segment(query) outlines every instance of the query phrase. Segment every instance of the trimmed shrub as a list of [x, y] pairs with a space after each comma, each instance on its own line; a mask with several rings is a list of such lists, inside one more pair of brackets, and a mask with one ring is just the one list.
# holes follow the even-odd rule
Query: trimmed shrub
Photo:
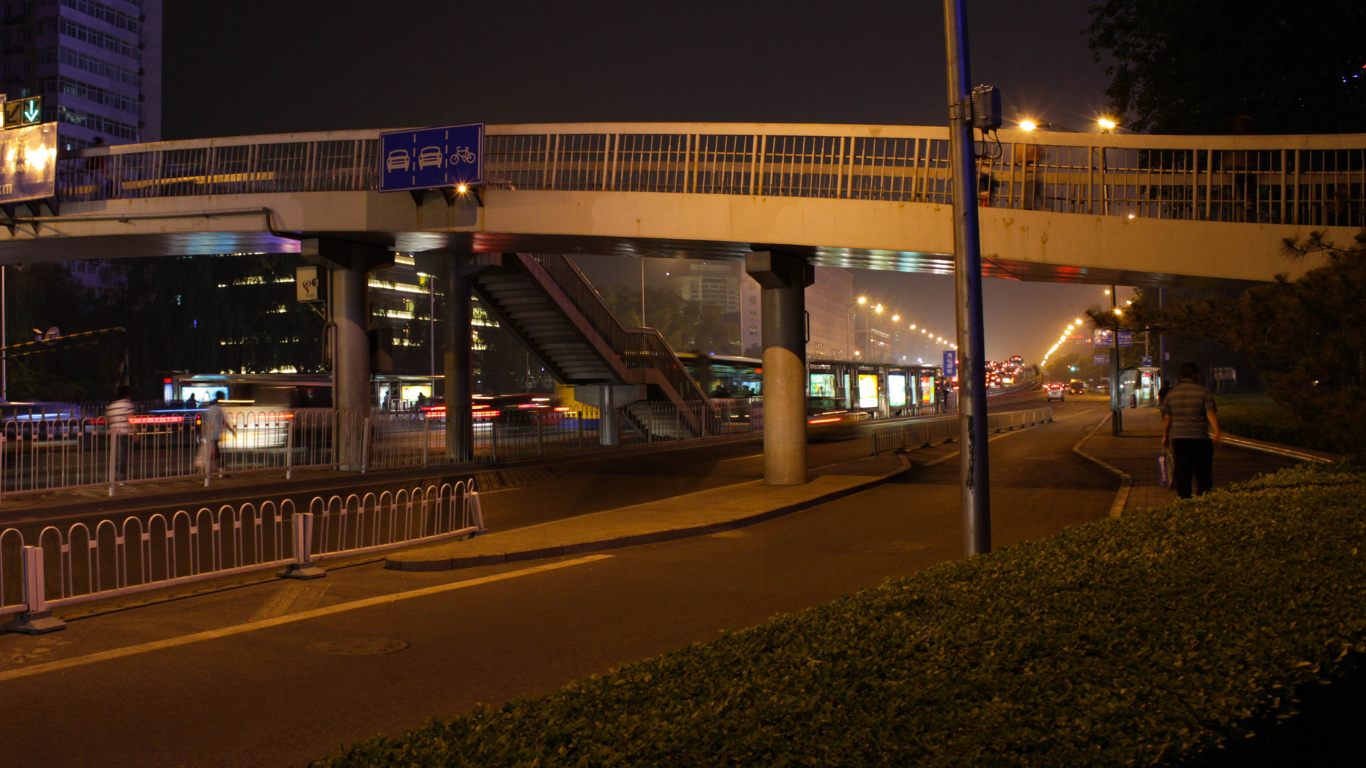
[[1286, 409], [1272, 406], [1220, 403], [1218, 413], [1221, 429], [1228, 433], [1256, 440], [1262, 440], [1296, 447], [1334, 452], [1337, 448]]
[[1366, 477], [1343, 468], [1301, 466], [1169, 506], [1072, 528], [1051, 538], [944, 565], [701, 644], [575, 682], [560, 691], [420, 727], [398, 737], [375, 737], [312, 764], [315, 768], [374, 766], [731, 765], [1118, 766], [1167, 764], [1210, 758], [1228, 741], [1244, 739], [1256, 722], [1292, 714], [1301, 688], [1333, 679], [1366, 643]]

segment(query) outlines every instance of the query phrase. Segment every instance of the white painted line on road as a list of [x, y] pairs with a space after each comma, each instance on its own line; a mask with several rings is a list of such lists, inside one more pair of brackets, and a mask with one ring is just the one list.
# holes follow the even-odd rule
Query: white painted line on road
[[1125, 507], [1132, 484], [1132, 477], [1121, 470], [1081, 450], [1082, 445], [1088, 440], [1103, 426], [1110, 421], [1109, 417], [1100, 422], [1083, 437], [1072, 449], [1077, 454], [1099, 465], [1109, 471], [1119, 476], [1121, 483], [1120, 488], [1109, 512], [1109, 516], [1113, 518], [1120, 517]]
[[0, 682], [166, 649], [369, 607], [476, 586], [608, 559], [614, 555], [599, 554], [494, 575], [354, 601], [284, 616], [117, 649], [0, 672]]

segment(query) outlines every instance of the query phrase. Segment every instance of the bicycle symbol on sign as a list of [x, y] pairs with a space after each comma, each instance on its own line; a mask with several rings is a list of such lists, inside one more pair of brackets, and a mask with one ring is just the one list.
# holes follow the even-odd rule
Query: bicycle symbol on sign
[[458, 162], [472, 163], [476, 163], [476, 155], [467, 147], [459, 147], [452, 154], [451, 161], [452, 165]]

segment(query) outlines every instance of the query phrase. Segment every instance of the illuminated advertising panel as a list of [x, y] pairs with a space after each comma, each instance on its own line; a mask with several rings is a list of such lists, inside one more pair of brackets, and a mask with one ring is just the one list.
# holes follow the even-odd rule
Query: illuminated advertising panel
[[906, 403], [906, 376], [903, 374], [889, 374], [887, 378], [888, 382], [888, 403], [890, 407], [903, 407]]
[[836, 396], [835, 381], [835, 375], [832, 373], [812, 373], [810, 376], [810, 396], [817, 397], [833, 398]]
[[930, 405], [934, 404], [935, 393], [934, 380], [935, 378], [933, 373], [920, 373], [920, 403]]
[[878, 378], [876, 374], [858, 374], [858, 408], [875, 408], [879, 405], [878, 398]]
[[[0, 203], [53, 197], [55, 193], [57, 130], [57, 123], [53, 122], [0, 132]], [[90, 178], [98, 183], [105, 177], [87, 173]], [[84, 162], [104, 161], [106, 158], [88, 158]]]

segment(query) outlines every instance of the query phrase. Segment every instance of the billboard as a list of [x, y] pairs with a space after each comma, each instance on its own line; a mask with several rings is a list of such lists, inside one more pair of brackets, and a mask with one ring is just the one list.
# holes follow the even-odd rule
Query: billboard
[[22, 127], [0, 132], [0, 204], [34, 199], [55, 197], [57, 142], [57, 122]]

